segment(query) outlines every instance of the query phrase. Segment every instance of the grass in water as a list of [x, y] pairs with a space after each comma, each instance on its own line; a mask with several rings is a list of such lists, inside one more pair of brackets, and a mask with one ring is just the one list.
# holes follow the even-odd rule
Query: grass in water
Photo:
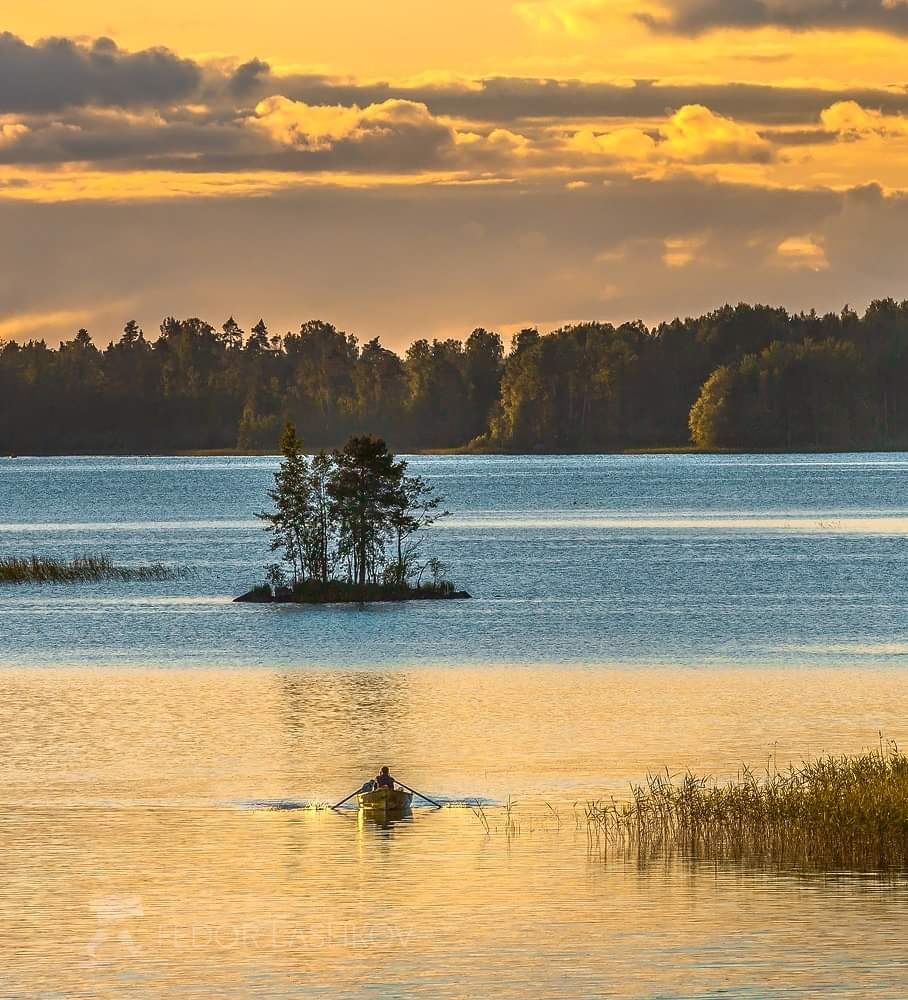
[[759, 779], [746, 767], [733, 782], [723, 784], [688, 773], [682, 779], [667, 775], [649, 775], [644, 785], [631, 785], [632, 801], [591, 802], [585, 811], [589, 834], [605, 850], [649, 856], [669, 850], [700, 858], [755, 858], [818, 869], [882, 870], [908, 867], [908, 758], [893, 742], [884, 747], [882, 740], [879, 748], [856, 756], [826, 757], [791, 766], [787, 771], [770, 770]]
[[33, 555], [27, 558], [11, 557], [0, 559], [0, 583], [75, 583], [105, 581], [118, 581], [122, 582], [170, 580], [182, 575], [184, 571], [159, 563], [136, 567], [125, 567], [114, 564], [107, 556], [85, 555], [69, 560]]

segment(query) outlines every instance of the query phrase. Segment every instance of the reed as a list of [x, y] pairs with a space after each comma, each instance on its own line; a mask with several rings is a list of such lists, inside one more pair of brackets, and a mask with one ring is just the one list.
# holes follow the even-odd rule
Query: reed
[[880, 747], [854, 756], [824, 757], [779, 771], [770, 767], [761, 778], [745, 767], [734, 781], [725, 784], [689, 773], [678, 779], [668, 774], [649, 775], [644, 784], [631, 786], [631, 801], [589, 802], [585, 814], [589, 836], [604, 849], [645, 856], [672, 850], [697, 858], [752, 858], [825, 870], [881, 870], [908, 867], [908, 757], [893, 743], [884, 746], [881, 739]]
[[116, 566], [108, 556], [84, 555], [68, 560], [44, 556], [33, 555], [29, 557], [9, 557], [0, 559], [0, 583], [16, 584], [31, 583], [77, 583], [103, 581], [114, 581], [123, 582], [168, 580], [183, 575], [185, 571], [158, 563], [135, 567]]

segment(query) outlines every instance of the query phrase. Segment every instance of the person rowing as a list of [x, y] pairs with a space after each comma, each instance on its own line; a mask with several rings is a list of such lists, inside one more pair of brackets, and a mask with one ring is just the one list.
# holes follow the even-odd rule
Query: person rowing
[[388, 766], [383, 766], [376, 777], [365, 782], [359, 791], [361, 794], [375, 791], [381, 788], [387, 788], [393, 791], [395, 788], [395, 782], [389, 771]]
[[[338, 809], [355, 796], [359, 796], [361, 809], [382, 809], [390, 811], [409, 809], [412, 797], [416, 795], [437, 808], [442, 808], [442, 804], [420, 792], [402, 783], [398, 782], [392, 777], [388, 766], [382, 766], [377, 776], [367, 781], [359, 788], [330, 808]], [[382, 795], [373, 794], [386, 789], [386, 794]]]
[[382, 766], [379, 773], [374, 780], [376, 788], [387, 788], [394, 791], [395, 785], [394, 780], [390, 774], [388, 766]]

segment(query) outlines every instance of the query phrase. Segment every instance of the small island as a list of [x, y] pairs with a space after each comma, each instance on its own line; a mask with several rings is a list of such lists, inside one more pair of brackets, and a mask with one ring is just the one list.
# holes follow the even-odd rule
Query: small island
[[281, 442], [282, 459], [270, 493], [273, 509], [256, 514], [271, 537], [271, 550], [280, 555], [280, 561], [267, 566], [265, 581], [234, 600], [239, 603], [293, 603], [306, 604], [396, 602], [414, 600], [467, 599], [471, 597], [446, 578], [446, 567], [436, 558], [422, 558], [419, 532], [450, 514], [441, 508], [443, 500], [421, 477], [407, 475], [407, 462], [396, 459], [382, 439], [368, 435], [351, 437], [342, 449], [307, 457], [294, 426], [288, 423]]
[[457, 591], [450, 582], [438, 587], [431, 584], [415, 586], [408, 585], [393, 587], [384, 584], [368, 585], [363, 588], [344, 581], [333, 581], [327, 585], [305, 583], [292, 587], [282, 587], [274, 588], [268, 584], [258, 585], [248, 592], [234, 599], [235, 603], [315, 604], [397, 602], [416, 600], [470, 599], [471, 595], [465, 591]]

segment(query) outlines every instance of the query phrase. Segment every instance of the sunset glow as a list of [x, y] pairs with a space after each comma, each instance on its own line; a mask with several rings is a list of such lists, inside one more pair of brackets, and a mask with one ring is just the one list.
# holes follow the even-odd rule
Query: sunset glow
[[[96, 317], [95, 339], [109, 341], [132, 315], [152, 330], [165, 313], [236, 317], [250, 325], [262, 314], [279, 330], [316, 315], [399, 348], [420, 336], [461, 335], [479, 324], [505, 331], [582, 319], [655, 321], [741, 299], [823, 310], [899, 293], [905, 250], [908, 89], [897, 81], [908, 43], [908, 6], [879, 0], [760, 0], [747, 17], [711, 0], [539, 0], [431, 5], [404, 0], [381, 6], [350, 0], [326, 6], [263, 0], [254, 13], [207, 1], [187, 6], [168, 0], [141, 14], [106, 2], [34, 5], [6, 3], [0, 39], [0, 218], [5, 232], [0, 327], [4, 336], [69, 337], [72, 315]], [[44, 263], [42, 274], [29, 265], [33, 250]]]

